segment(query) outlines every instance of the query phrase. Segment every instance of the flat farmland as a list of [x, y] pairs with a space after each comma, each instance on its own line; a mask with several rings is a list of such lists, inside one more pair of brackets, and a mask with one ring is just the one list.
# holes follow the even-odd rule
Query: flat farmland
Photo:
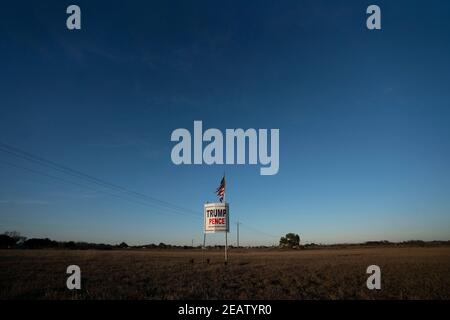
[[[110, 251], [84, 250], [0, 250], [0, 299], [204, 299], [450, 299], [450, 247], [387, 247], [299, 250], [229, 249], [229, 264], [223, 265], [223, 251], [210, 249], [203, 254], [200, 249], [134, 250], [114, 250]], [[81, 269], [81, 290], [67, 290], [66, 285], [66, 268], [70, 265], [78, 265]], [[374, 264], [381, 267], [381, 290], [368, 290], [366, 286], [366, 268]]]

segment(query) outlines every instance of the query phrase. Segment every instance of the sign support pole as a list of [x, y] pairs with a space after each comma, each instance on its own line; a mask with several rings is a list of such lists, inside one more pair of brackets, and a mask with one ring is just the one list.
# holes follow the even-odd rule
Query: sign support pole
[[204, 264], [205, 249], [207, 248], [205, 248], [206, 242], [206, 232], [204, 232], [203, 246], [202, 249], [202, 263]]
[[[226, 265], [228, 261], [227, 246], [227, 241], [228, 227], [227, 230], [225, 232], [225, 250], [224, 255], [225, 263]], [[229, 223], [229, 212], [226, 212], [227, 216], [227, 226]], [[224, 192], [224, 196], [223, 200], [226, 206], [226, 200], [225, 195], [226, 197], [225, 189]]]
[[225, 234], [225, 264], [226, 264], [228, 260], [227, 251], [227, 235], [228, 231], [226, 231]]

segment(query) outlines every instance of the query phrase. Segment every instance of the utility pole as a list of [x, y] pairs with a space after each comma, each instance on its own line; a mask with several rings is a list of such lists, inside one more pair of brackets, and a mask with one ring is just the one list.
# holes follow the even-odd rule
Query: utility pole
[[238, 220], [236, 224], [237, 224], [237, 248], [239, 248], [239, 226], [240, 224]]
[[191, 246], [194, 247], [194, 239], [192, 239]]

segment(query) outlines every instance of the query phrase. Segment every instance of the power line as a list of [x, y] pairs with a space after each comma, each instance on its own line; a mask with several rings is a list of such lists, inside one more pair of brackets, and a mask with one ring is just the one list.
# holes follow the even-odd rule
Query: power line
[[2, 151], [20, 158], [48, 167], [52, 168], [52, 169], [77, 178], [89, 181], [91, 183], [126, 193], [135, 197], [138, 197], [152, 203], [153, 205], [162, 207], [177, 211], [183, 214], [189, 214], [198, 217], [199, 213], [192, 210], [175, 205], [165, 201], [154, 198], [149, 196], [106, 181], [81, 172], [47, 159], [40, 157], [19, 149], [0, 142], [0, 151]]
[[[0, 160], [0, 163], [24, 170], [47, 177], [52, 179], [57, 180], [80, 187], [84, 188], [98, 192], [124, 200], [146, 206], [149, 206], [149, 204], [135, 199], [127, 198], [119, 194], [116, 194], [103, 190], [96, 189], [84, 184], [82, 184], [69, 180], [56, 176], [41, 172], [37, 170], [22, 166], [17, 165], [6, 161]], [[152, 213], [160, 214], [161, 216], [165, 214], [161, 212], [153, 211]], [[169, 213], [181, 215], [177, 212], [169, 212]]]
[[[137, 201], [137, 200], [124, 197], [120, 194], [114, 194], [103, 190], [99, 190], [91, 187], [68, 180], [43, 173], [36, 170], [20, 166], [3, 161], [3, 163], [32, 172], [68, 183], [104, 193], [108, 195], [144, 205], [156, 207], [161, 207], [165, 210], [169, 210], [169, 212], [176, 214], [193, 217], [200, 218], [199, 212], [162, 200], [150, 196], [107, 181], [82, 172], [78, 170], [70, 168], [66, 166], [33, 154], [15, 147], [0, 142], [0, 151], [10, 154], [14, 156], [46, 167], [91, 183], [117, 191], [124, 193], [129, 196], [139, 198], [146, 202]], [[277, 238], [279, 237], [249, 226], [247, 224], [240, 222], [241, 225], [248, 229], [269, 237]]]

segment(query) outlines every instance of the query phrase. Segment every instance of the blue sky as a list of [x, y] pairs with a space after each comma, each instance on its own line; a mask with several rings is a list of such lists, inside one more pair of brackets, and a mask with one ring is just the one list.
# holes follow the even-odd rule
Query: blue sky
[[[450, 239], [450, 40], [450, 3], [446, 1], [229, 1], [96, 1], [75, 1], [82, 9], [82, 31], [68, 31], [65, 26], [67, 1], [5, 2], [0, 14], [0, 142], [10, 145], [118, 185], [198, 212], [198, 217], [104, 194], [105, 188], [0, 151], [0, 231], [17, 230], [30, 237], [115, 243], [125, 241], [131, 244], [158, 242], [181, 244], [201, 243], [202, 203], [215, 200], [214, 192], [224, 171], [227, 175], [227, 193], [232, 219], [242, 221], [241, 244], [273, 244], [286, 232], [296, 232], [307, 242], [352, 242], [372, 240]], [[175, 166], [171, 161], [171, 132], [178, 127], [193, 130], [193, 120], [202, 120], [204, 128], [280, 128], [280, 172], [274, 176], [260, 176], [259, 165]], [[382, 31], [370, 31], [365, 28], [366, 9], [369, 4], [378, 4], [382, 11]], [[23, 168], [30, 169], [85, 185], [79, 186], [41, 175]], [[211, 243], [223, 243], [223, 235], [210, 236]], [[230, 242], [235, 243], [235, 228], [232, 223]]]

